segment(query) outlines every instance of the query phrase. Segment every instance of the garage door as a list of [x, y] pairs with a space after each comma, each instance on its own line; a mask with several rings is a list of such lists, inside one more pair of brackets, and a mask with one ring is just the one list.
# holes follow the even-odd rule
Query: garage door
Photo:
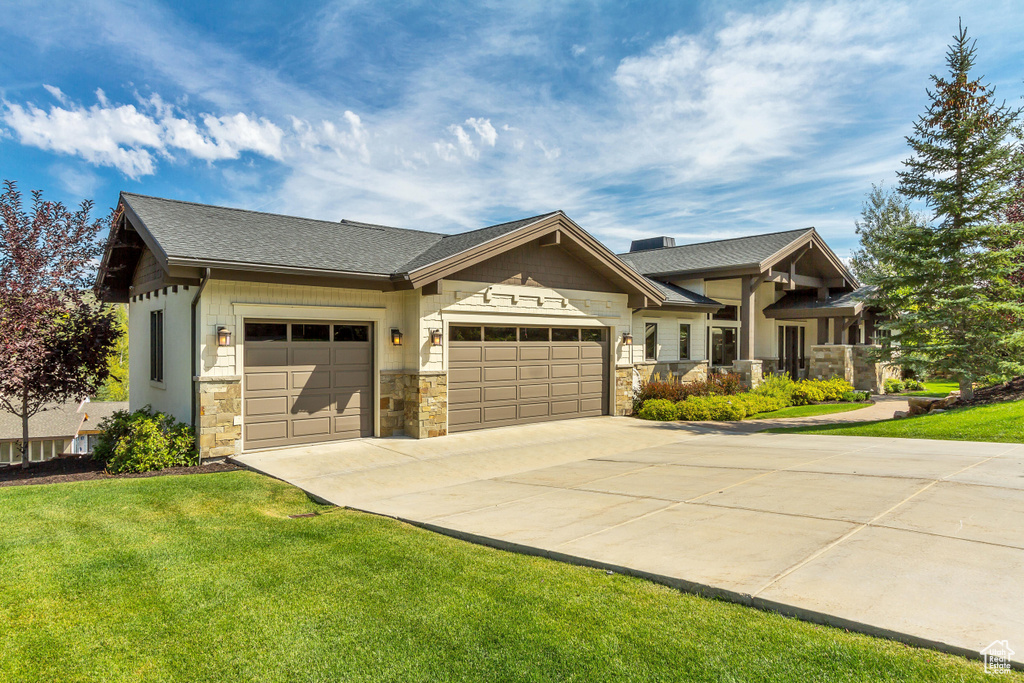
[[504, 326], [453, 326], [449, 326], [449, 432], [455, 432], [506, 425], [606, 414], [609, 369], [608, 334], [605, 328], [518, 327]]
[[245, 321], [243, 408], [245, 449], [255, 449], [353, 438], [373, 435], [373, 389], [371, 328], [369, 323], [347, 323], [251, 321]]

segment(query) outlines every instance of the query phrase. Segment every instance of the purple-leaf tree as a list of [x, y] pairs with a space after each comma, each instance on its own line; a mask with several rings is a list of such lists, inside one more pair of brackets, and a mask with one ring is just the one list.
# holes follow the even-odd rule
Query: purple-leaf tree
[[103, 248], [99, 235], [105, 226], [98, 220], [90, 220], [93, 203], [85, 200], [77, 211], [71, 211], [61, 203], [44, 201], [40, 191], [32, 192], [32, 205], [27, 210], [15, 182], [5, 180], [0, 200], [0, 409], [22, 418], [22, 467], [28, 467], [29, 418], [46, 408], [46, 404], [80, 400], [95, 392], [108, 373], [106, 360], [114, 348], [117, 334], [113, 311], [104, 307], [91, 291]]

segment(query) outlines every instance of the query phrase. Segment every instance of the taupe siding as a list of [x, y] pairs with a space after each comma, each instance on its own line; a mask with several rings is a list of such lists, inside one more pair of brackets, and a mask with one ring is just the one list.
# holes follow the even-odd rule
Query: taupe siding
[[165, 274], [155, 256], [150, 249], [146, 248], [140, 257], [132, 280], [133, 294], [144, 293], [158, 288], [162, 286], [165, 278]]
[[451, 275], [447, 279], [500, 284], [510, 284], [604, 292], [622, 291], [597, 272], [568, 253], [559, 246], [541, 247], [536, 241], [503, 253]]

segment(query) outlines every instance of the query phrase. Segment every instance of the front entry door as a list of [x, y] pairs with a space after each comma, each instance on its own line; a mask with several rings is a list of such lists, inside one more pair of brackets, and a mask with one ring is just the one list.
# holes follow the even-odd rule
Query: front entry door
[[799, 379], [804, 363], [803, 343], [804, 339], [804, 328], [797, 326], [784, 326], [779, 328], [780, 370], [794, 379]]
[[713, 366], [730, 366], [736, 361], [737, 357], [738, 342], [737, 329], [730, 327], [713, 327], [711, 333], [711, 362]]

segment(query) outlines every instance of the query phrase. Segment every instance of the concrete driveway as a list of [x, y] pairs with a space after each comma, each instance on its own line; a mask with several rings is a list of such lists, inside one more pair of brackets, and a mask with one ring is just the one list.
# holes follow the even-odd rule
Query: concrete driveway
[[609, 417], [488, 430], [428, 440], [372, 439], [243, 455], [238, 461], [335, 504], [381, 514], [479, 542], [634, 574], [672, 585], [828, 623], [975, 656], [994, 640], [1006, 640], [1024, 662], [1024, 445], [735, 432]]

